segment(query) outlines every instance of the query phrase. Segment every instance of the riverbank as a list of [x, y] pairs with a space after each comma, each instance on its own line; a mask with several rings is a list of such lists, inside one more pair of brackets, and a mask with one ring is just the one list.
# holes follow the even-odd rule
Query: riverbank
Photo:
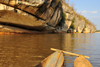
[[100, 33], [100, 32], [94, 32], [96, 33]]

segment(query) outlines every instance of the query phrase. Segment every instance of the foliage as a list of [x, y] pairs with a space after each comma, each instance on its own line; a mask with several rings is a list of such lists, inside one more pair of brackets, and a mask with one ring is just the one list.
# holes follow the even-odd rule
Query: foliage
[[79, 33], [77, 30], [76, 33]]
[[72, 20], [72, 22], [73, 24], [75, 20], [75, 16]]
[[66, 18], [66, 13], [63, 12], [62, 17], [62, 18], [65, 22]]
[[75, 22], [75, 16], [72, 20], [72, 24], [71, 24], [70, 28], [75, 29], [74, 20]]
[[75, 26], [73, 22], [70, 27], [70, 28], [75, 29]]
[[[72, 23], [70, 27], [73, 29], [75, 29], [75, 27], [74, 23], [75, 17], [79, 18], [80, 21], [84, 21], [85, 24], [85, 28], [87, 24], [91, 25], [91, 26], [95, 28], [93, 29], [96, 29], [95, 25], [85, 17], [82, 15], [76, 12], [74, 8], [75, 4], [73, 2], [70, 7], [68, 3], [65, 3], [64, 0], [60, 0], [60, 1], [64, 1], [62, 2], [72, 13], [73, 11], [73, 15], [76, 16], [72, 19]], [[63, 13], [63, 20], [66, 20], [66, 15], [67, 14]]]
[[96, 30], [96, 32], [100, 32], [100, 30]]
[[83, 16], [79, 15], [79, 19], [82, 19], [82, 17]]
[[56, 0], [56, 3], [60, 2], [58, 1], [60, 0]]

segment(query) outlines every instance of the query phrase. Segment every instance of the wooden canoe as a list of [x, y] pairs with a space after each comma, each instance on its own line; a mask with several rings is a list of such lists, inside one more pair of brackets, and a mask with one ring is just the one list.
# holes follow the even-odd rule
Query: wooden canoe
[[67, 52], [62, 50], [51, 48], [51, 50], [55, 51], [57, 52], [55, 52], [46, 58], [36, 66], [34, 67], [62, 67], [63, 66], [64, 58], [63, 53], [65, 53], [71, 55], [78, 56], [75, 60], [73, 66], [74, 67], [93, 67], [91, 64], [86, 58], [89, 58], [89, 56], [85, 56], [80, 54], [70, 53], [72, 52]]
[[75, 59], [74, 62], [73, 67], [93, 67], [92, 64], [83, 56], [81, 55]]
[[62, 67], [64, 61], [64, 57], [62, 52], [60, 50], [59, 52], [55, 52], [46, 58], [36, 66], [34, 67]]

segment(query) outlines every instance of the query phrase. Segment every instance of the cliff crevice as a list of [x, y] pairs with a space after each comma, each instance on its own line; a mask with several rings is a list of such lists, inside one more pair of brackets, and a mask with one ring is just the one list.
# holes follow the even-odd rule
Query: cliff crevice
[[[59, 33], [63, 32], [74, 33], [78, 32], [79, 33], [92, 33], [96, 31], [95, 25], [92, 23], [87, 19], [83, 16], [79, 14], [77, 14], [73, 8], [73, 7], [70, 6], [63, 1], [61, 0], [41, 0], [37, 1], [39, 0], [31, 1], [32, 0], [27, 1], [23, 0], [23, 1], [12, 0], [12, 1], [7, 0], [5, 1], [1, 0], [0, 3], [1, 3], [0, 6], [0, 23], [1, 27], [3, 25], [7, 25], [11, 27], [11, 26], [16, 27], [27, 30], [37, 31], [42, 32], [52, 32]], [[2, 29], [1, 33], [3, 31]], [[3, 5], [2, 3], [3, 1]], [[9, 28], [8, 26], [7, 28]]]

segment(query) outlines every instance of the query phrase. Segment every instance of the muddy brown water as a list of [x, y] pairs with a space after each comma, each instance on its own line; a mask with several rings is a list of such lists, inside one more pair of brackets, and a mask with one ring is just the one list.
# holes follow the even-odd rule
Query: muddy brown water
[[[74, 52], [75, 53], [82, 54], [90, 56], [90, 59], [88, 59], [92, 64], [95, 67], [100, 67], [100, 44], [99, 46], [100, 42], [100, 34], [98, 33], [80, 34], [77, 33], [73, 34], [25, 34], [9, 35], [0, 35], [0, 67], [34, 67], [36, 65], [45, 58], [52, 53], [54, 52], [49, 49], [52, 48], [62, 49], [66, 51]], [[72, 56], [64, 54], [64, 59], [65, 57], [64, 63], [64, 67], [71, 67], [73, 66], [73, 62], [76, 57], [74, 56]]]

